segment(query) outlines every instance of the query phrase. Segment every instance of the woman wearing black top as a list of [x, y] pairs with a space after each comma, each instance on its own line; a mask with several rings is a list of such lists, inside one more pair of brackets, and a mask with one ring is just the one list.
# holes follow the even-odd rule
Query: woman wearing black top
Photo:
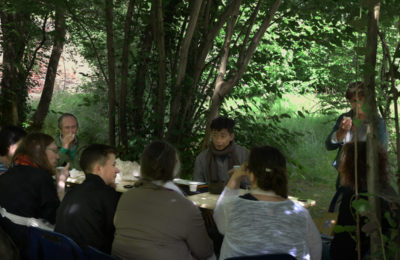
[[4, 229], [11, 237], [21, 251], [22, 259], [24, 255], [27, 243], [28, 228], [29, 224], [28, 219], [33, 217], [35, 222], [39, 223], [41, 228], [46, 227], [51, 228], [51, 224], [55, 224], [56, 211], [60, 202], [57, 193], [53, 178], [55, 168], [58, 158], [58, 149], [52, 137], [48, 135], [40, 133], [34, 133], [26, 136], [14, 155], [13, 162], [14, 166], [5, 173], [0, 176], [0, 205], [1, 209], [0, 223]]

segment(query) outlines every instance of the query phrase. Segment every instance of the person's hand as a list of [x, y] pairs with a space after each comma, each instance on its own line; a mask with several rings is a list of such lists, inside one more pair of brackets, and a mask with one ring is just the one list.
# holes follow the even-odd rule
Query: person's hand
[[338, 141], [342, 141], [347, 132], [352, 128], [353, 122], [352, 124], [352, 119], [349, 117], [343, 117], [342, 121], [341, 122], [340, 126], [336, 134], [337, 139]]
[[236, 170], [232, 169], [230, 170], [234, 170], [232, 175], [227, 185], [228, 188], [233, 189], [239, 189], [241, 181], [245, 179], [248, 175], [247, 162], [245, 162], [237, 169]]
[[62, 137], [62, 147], [66, 149], [68, 149], [70, 145], [71, 144], [72, 144], [75, 139], [75, 134], [68, 134], [70, 135], [66, 135]]
[[56, 187], [58, 196], [60, 200], [62, 200], [65, 194], [65, 186], [67, 179], [69, 176], [69, 168], [70, 164], [68, 163], [67, 162], [66, 166], [61, 169], [58, 168], [57, 170], [56, 179]]

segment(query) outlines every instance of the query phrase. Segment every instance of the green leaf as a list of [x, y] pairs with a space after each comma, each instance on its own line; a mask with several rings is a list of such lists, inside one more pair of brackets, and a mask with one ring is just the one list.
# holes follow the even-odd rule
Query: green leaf
[[352, 206], [357, 212], [362, 213], [366, 212], [366, 211], [370, 210], [371, 206], [368, 201], [369, 200], [361, 199], [357, 199], [359, 200], [355, 200], [352, 202]]
[[392, 218], [390, 214], [390, 212], [386, 211], [384, 214], [384, 216], [390, 225], [390, 226], [394, 228], [395, 226], [396, 228], [396, 223]]

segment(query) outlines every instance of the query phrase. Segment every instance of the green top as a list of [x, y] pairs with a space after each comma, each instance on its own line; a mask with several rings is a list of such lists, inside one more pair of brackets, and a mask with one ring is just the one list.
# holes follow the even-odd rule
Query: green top
[[80, 163], [80, 157], [82, 152], [86, 146], [83, 142], [81, 142], [76, 136], [74, 145], [69, 149], [62, 148], [62, 144], [61, 135], [59, 135], [55, 137], [55, 142], [58, 147], [60, 147], [60, 150], [58, 154], [59, 155], [59, 159], [57, 165], [58, 166], [65, 166], [68, 162], [70, 163], [69, 170], [74, 169], [81, 170]]

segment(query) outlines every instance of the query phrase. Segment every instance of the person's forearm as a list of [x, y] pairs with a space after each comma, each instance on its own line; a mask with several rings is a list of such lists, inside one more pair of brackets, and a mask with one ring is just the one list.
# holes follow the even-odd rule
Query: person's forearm
[[228, 184], [226, 186], [231, 189], [238, 189], [240, 188], [240, 184], [241, 180], [237, 178], [233, 178], [236, 176], [234, 175], [233, 175], [228, 182]]

